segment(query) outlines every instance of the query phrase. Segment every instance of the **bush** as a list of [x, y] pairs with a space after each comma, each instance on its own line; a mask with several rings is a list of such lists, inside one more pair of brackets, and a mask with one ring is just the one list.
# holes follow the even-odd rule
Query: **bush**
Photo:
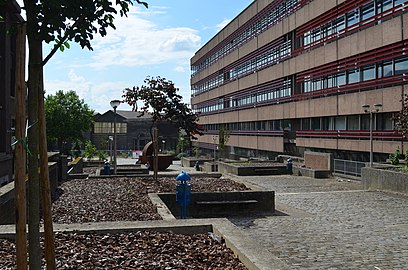
[[85, 151], [84, 156], [89, 159], [90, 159], [96, 155], [97, 153], [96, 147], [93, 145], [91, 141], [87, 141], [85, 147]]
[[107, 159], [108, 158], [108, 154], [104, 151], [97, 151], [97, 155], [100, 161], [103, 161]]
[[399, 159], [401, 154], [399, 148], [395, 151], [396, 152], [390, 154], [389, 157], [389, 159], [392, 165], [398, 165], [399, 163]]

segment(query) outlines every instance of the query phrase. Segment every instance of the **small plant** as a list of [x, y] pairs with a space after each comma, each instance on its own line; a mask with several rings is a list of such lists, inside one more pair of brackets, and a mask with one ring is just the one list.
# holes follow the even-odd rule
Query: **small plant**
[[87, 141], [85, 145], [85, 151], [84, 156], [89, 160], [96, 155], [97, 151], [95, 145], [93, 145], [91, 141]]
[[78, 139], [77, 141], [75, 141], [72, 147], [72, 153], [75, 159], [76, 158], [81, 156], [81, 143]]
[[108, 158], [108, 154], [104, 151], [97, 151], [97, 155], [100, 161], [103, 161], [107, 159]]
[[198, 147], [194, 147], [193, 150], [193, 152], [196, 158], [198, 158], [200, 156], [201, 152], [200, 148]]
[[399, 158], [401, 154], [399, 148], [397, 148], [395, 152], [390, 154], [389, 157], [389, 159], [392, 165], [398, 165], [399, 163]]

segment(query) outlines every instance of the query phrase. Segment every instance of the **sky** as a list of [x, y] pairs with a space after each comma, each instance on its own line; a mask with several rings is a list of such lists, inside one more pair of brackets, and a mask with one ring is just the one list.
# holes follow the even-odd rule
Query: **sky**
[[[106, 37], [95, 36], [91, 43], [94, 51], [87, 50], [72, 42], [69, 50], [62, 52], [58, 51], [45, 67], [44, 75], [46, 95], [53, 94], [58, 90], [74, 90], [85, 103], [96, 112], [103, 113], [111, 109], [109, 102], [115, 99], [122, 99], [123, 89], [143, 85], [144, 79], [148, 76], [154, 77], [159, 76], [163, 77], [174, 82], [175, 86], [180, 89], [179, 94], [183, 96], [183, 102], [190, 103], [190, 60], [197, 50], [210, 40], [213, 36], [249, 5], [254, 0], [146, 0], [149, 4], [148, 10], [139, 4], [132, 7], [128, 16], [123, 18], [119, 16], [115, 21], [116, 30], [109, 30]], [[43, 50], [44, 58], [51, 49], [51, 45], [45, 45]], [[127, 104], [121, 104], [117, 110], [132, 110]]]

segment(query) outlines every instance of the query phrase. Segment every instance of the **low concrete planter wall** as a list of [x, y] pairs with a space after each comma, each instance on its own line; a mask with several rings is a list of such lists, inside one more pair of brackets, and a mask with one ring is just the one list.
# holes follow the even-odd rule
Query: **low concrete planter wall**
[[375, 168], [364, 167], [362, 170], [362, 180], [364, 188], [370, 190], [380, 190], [396, 192], [401, 193], [408, 194], [408, 173], [403, 173], [390, 170], [379, 169]]
[[331, 171], [329, 170], [317, 170], [308, 168], [298, 167], [293, 167], [293, 174], [298, 175], [319, 179], [325, 178], [329, 178], [331, 174]]
[[243, 166], [239, 164], [228, 163], [222, 162], [218, 162], [218, 171], [221, 173], [229, 173], [234, 174], [239, 176], [262, 175], [279, 175], [288, 174], [287, 166], [283, 164], [281, 165], [271, 165], [269, 166], [265, 164], [261, 165], [254, 163], [253, 165], [249, 164], [247, 166]]
[[[15, 194], [14, 181], [0, 188], [0, 225], [11, 224], [15, 223]], [[53, 196], [58, 186], [58, 162], [48, 162], [49, 167], [50, 185], [51, 196]], [[28, 180], [26, 183], [26, 190], [28, 190]], [[28, 202], [28, 195], [27, 197], [27, 204]]]
[[[187, 209], [187, 217], [199, 218], [220, 217], [239, 215], [245, 215], [251, 212], [275, 212], [275, 191], [242, 191], [240, 192], [193, 192], [191, 195], [191, 202]], [[180, 205], [176, 203], [176, 197], [175, 193], [160, 193], [158, 195], [175, 217], [180, 217]], [[242, 200], [242, 204], [238, 202]]]
[[203, 171], [208, 172], [217, 172], [218, 170], [218, 164], [213, 162], [204, 162], [203, 167], [202, 165]]
[[213, 159], [204, 158], [188, 157], [182, 157], [181, 159], [181, 163], [182, 167], [194, 167], [196, 162], [198, 161], [199, 163], [199, 165], [203, 165], [205, 161], [206, 162], [213, 161]]

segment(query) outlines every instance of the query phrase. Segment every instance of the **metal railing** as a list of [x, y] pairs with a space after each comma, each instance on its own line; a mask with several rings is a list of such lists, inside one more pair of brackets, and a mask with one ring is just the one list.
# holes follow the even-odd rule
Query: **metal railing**
[[346, 160], [334, 159], [334, 173], [336, 173], [361, 177], [361, 169], [366, 166], [366, 163], [362, 162]]

